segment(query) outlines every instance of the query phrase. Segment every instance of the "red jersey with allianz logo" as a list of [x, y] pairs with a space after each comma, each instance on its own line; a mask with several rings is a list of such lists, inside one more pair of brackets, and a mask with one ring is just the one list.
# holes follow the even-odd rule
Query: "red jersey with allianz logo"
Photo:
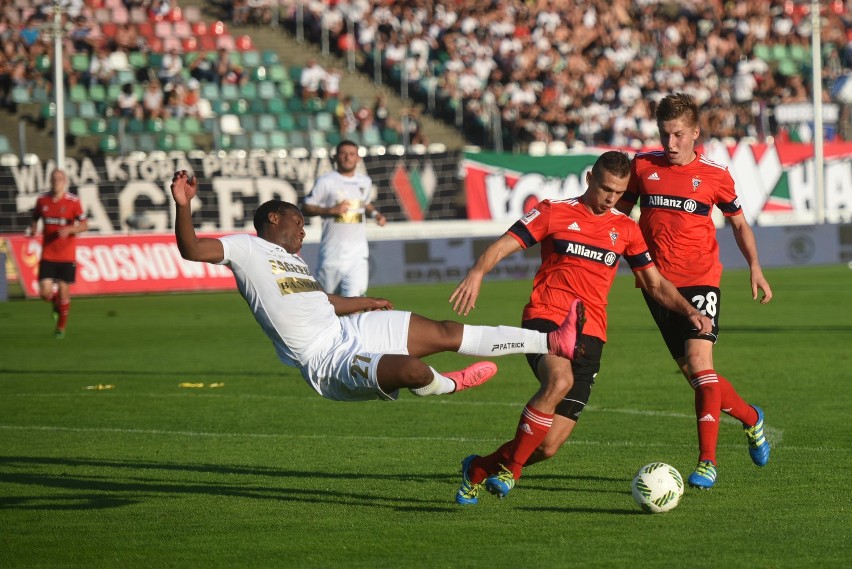
[[677, 287], [704, 285], [718, 287], [722, 272], [715, 226], [711, 217], [713, 205], [717, 206], [725, 216], [740, 215], [742, 211], [732, 177], [726, 167], [700, 154], [690, 163], [682, 166], [670, 164], [663, 151], [644, 153], [637, 153], [632, 162], [632, 174], [628, 189], [623, 198], [627, 202], [635, 203], [639, 200], [640, 210], [639, 224], [652, 256], [661, 273]]
[[582, 333], [606, 340], [607, 312], [607, 298], [619, 264], [619, 257], [624, 256], [632, 270], [641, 270], [654, 266], [637, 223], [615, 209], [599, 216], [589, 211], [579, 198], [566, 200], [544, 200], [511, 227], [508, 232], [524, 249], [541, 242], [541, 264], [534, 278], [532, 294], [523, 314], [523, 319], [543, 318], [558, 324], [562, 323], [573, 300], [579, 298], [585, 302], [587, 320]]
[[76, 258], [75, 239], [74, 235], [62, 238], [58, 232], [63, 227], [72, 225], [76, 222], [81, 222], [87, 219], [80, 202], [78, 196], [65, 192], [61, 198], [55, 199], [50, 192], [39, 195], [33, 213], [34, 220], [43, 219], [43, 248], [41, 258], [43, 260], [57, 262], [75, 262]]

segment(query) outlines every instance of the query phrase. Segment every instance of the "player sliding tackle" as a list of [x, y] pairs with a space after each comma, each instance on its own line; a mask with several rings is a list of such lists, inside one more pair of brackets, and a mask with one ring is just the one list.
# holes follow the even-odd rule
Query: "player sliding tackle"
[[180, 253], [184, 259], [228, 266], [234, 274], [238, 289], [284, 364], [298, 368], [306, 382], [323, 397], [339, 401], [395, 400], [400, 389], [406, 388], [418, 396], [453, 393], [482, 384], [496, 374], [497, 368], [493, 362], [479, 362], [459, 371], [441, 374], [419, 359], [440, 352], [454, 352], [474, 356], [498, 356], [521, 353], [554, 355], [569, 359], [573, 358], [577, 339], [581, 332], [583, 306], [580, 301], [573, 303], [560, 327], [548, 333], [505, 326], [492, 327], [464, 325], [454, 321], [436, 321], [410, 312], [393, 310], [390, 300], [370, 297], [344, 297], [323, 292], [299, 254], [305, 236], [304, 219], [297, 206], [273, 199], [259, 206], [253, 217], [257, 236], [237, 234], [216, 238], [198, 237], [194, 229], [190, 203], [197, 192], [197, 179], [184, 171], [174, 173], [171, 189], [176, 206], [175, 234]]

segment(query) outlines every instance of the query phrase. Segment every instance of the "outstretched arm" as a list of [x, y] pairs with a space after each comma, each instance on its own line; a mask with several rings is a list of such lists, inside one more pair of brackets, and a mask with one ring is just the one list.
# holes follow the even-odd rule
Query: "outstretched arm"
[[340, 215], [347, 212], [350, 206], [350, 201], [344, 200], [332, 206], [325, 207], [303, 203], [300, 208], [304, 216], [329, 216]]
[[475, 303], [478, 297], [482, 281], [485, 275], [504, 258], [522, 249], [520, 243], [507, 233], [490, 244], [479, 256], [470, 270], [451, 295], [449, 299], [455, 312], [464, 316], [468, 315], [471, 309], [475, 308]]
[[743, 214], [728, 217], [731, 224], [736, 242], [750, 269], [750, 281], [753, 299], [758, 300], [758, 288], [762, 293], [761, 304], [766, 304], [772, 299], [773, 295], [769, 284], [764, 277], [762, 271], [758, 258], [757, 247], [753, 232]]
[[335, 312], [338, 316], [342, 316], [364, 311], [383, 310], [388, 310], [393, 309], [392, 303], [387, 299], [372, 297], [346, 297], [334, 294], [328, 294], [329, 301], [334, 306]]
[[642, 270], [634, 271], [639, 285], [642, 288], [660, 304], [687, 317], [700, 334], [706, 334], [712, 332], [712, 321], [701, 313], [685, 299], [671, 282], [664, 278], [655, 265]]
[[174, 173], [171, 188], [172, 195], [176, 205], [175, 234], [178, 248], [183, 258], [192, 261], [215, 263], [221, 262], [224, 258], [224, 248], [220, 240], [209, 238], [199, 238], [196, 234], [193, 223], [190, 202], [197, 192], [197, 179], [183, 170]]

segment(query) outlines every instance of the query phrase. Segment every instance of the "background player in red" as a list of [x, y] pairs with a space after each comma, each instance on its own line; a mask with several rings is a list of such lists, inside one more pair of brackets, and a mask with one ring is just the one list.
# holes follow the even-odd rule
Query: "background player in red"
[[56, 322], [55, 336], [59, 338], [63, 338], [70, 309], [70, 300], [69, 285], [75, 283], [76, 269], [76, 249], [75, 236], [89, 229], [87, 217], [77, 196], [66, 192], [67, 176], [63, 170], [54, 170], [51, 175], [51, 191], [39, 195], [33, 212], [29, 235], [35, 235], [40, 218], [43, 223], [43, 237], [42, 252], [39, 267], [39, 290], [41, 298], [52, 303]]
[[609, 151], [600, 156], [586, 178], [588, 188], [580, 198], [541, 202], [484, 251], [450, 297], [455, 312], [466, 315], [475, 307], [483, 278], [499, 261], [511, 254], [541, 242], [542, 263], [534, 279], [531, 297], [523, 312], [523, 327], [544, 332], [557, 329], [576, 298], [583, 301], [586, 319], [579, 342], [583, 350], [576, 353], [573, 362], [557, 357], [533, 355], [527, 359], [541, 386], [525, 407], [515, 437], [488, 456], [471, 455], [462, 461], [462, 484], [455, 498], [458, 504], [476, 504], [481, 486], [502, 498], [512, 489], [524, 466], [553, 456], [569, 436], [588, 400], [606, 340], [607, 298], [617, 270], [619, 257], [624, 256], [643, 288], [662, 304], [682, 314], [699, 332], [708, 333], [712, 323], [683, 298], [672, 284], [665, 280], [655, 267], [636, 223], [613, 208], [627, 189], [630, 173], [630, 160], [623, 152]]
[[638, 199], [640, 204], [640, 227], [654, 259], [662, 274], [674, 284], [688, 301], [713, 320], [713, 331], [708, 334], [697, 333], [678, 315], [672, 313], [646, 294], [646, 301], [672, 356], [694, 389], [699, 445], [699, 463], [687, 481], [693, 487], [710, 488], [716, 481], [716, 450], [721, 410], [741, 421], [745, 430], [752, 462], [761, 467], [769, 461], [770, 447], [763, 433], [763, 412], [759, 407], [747, 404], [728, 381], [714, 370], [712, 348], [718, 336], [721, 297], [719, 287], [722, 271], [711, 213], [714, 204], [725, 215], [733, 231], [738, 246], [749, 266], [752, 297], [758, 299], [758, 288], [763, 292], [761, 304], [771, 301], [772, 291], [761, 270], [754, 235], [743, 214], [732, 178], [726, 167], [696, 152], [695, 145], [700, 133], [698, 107], [689, 95], [673, 94], [663, 98], [657, 107], [656, 117], [663, 147], [662, 151], [637, 154], [634, 158], [630, 186], [618, 208], [628, 214]]

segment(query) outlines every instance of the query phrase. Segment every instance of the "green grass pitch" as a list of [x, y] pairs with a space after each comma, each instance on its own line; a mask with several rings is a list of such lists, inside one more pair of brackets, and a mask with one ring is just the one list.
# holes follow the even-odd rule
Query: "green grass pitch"
[[[238, 293], [74, 299], [67, 338], [54, 340], [49, 305], [38, 301], [0, 302], [0, 567], [155, 568], [159, 567], [430, 568], [680, 567], [789, 568], [846, 566], [852, 558], [852, 440], [849, 422], [852, 385], [852, 270], [838, 266], [766, 271], [777, 298], [764, 307], [751, 300], [746, 272], [729, 270], [723, 283], [722, 334], [715, 351], [715, 365], [747, 399], [763, 405], [773, 449], [770, 464], [761, 469], [751, 465], [740, 425], [723, 420], [719, 443], [719, 480], [712, 491], [688, 490], [676, 510], [663, 515], [643, 515], [631, 500], [629, 483], [637, 468], [653, 460], [671, 463], [686, 477], [697, 459], [692, 393], [674, 367], [629, 275], [619, 275], [610, 298], [610, 336], [592, 400], [570, 443], [551, 461], [530, 467], [508, 499], [500, 501], [487, 494], [476, 507], [455, 506], [459, 461], [469, 453], [488, 453], [513, 434], [521, 408], [537, 386], [522, 356], [501, 357], [499, 374], [485, 386], [459, 395], [418, 399], [405, 392], [397, 403], [334, 403], [316, 396], [293, 369], [281, 366]], [[530, 282], [487, 282], [471, 323], [517, 325]], [[381, 287], [370, 292], [392, 299], [396, 305], [437, 319], [454, 318], [447, 301], [452, 285]], [[428, 360], [447, 372], [474, 360], [452, 353]]]

